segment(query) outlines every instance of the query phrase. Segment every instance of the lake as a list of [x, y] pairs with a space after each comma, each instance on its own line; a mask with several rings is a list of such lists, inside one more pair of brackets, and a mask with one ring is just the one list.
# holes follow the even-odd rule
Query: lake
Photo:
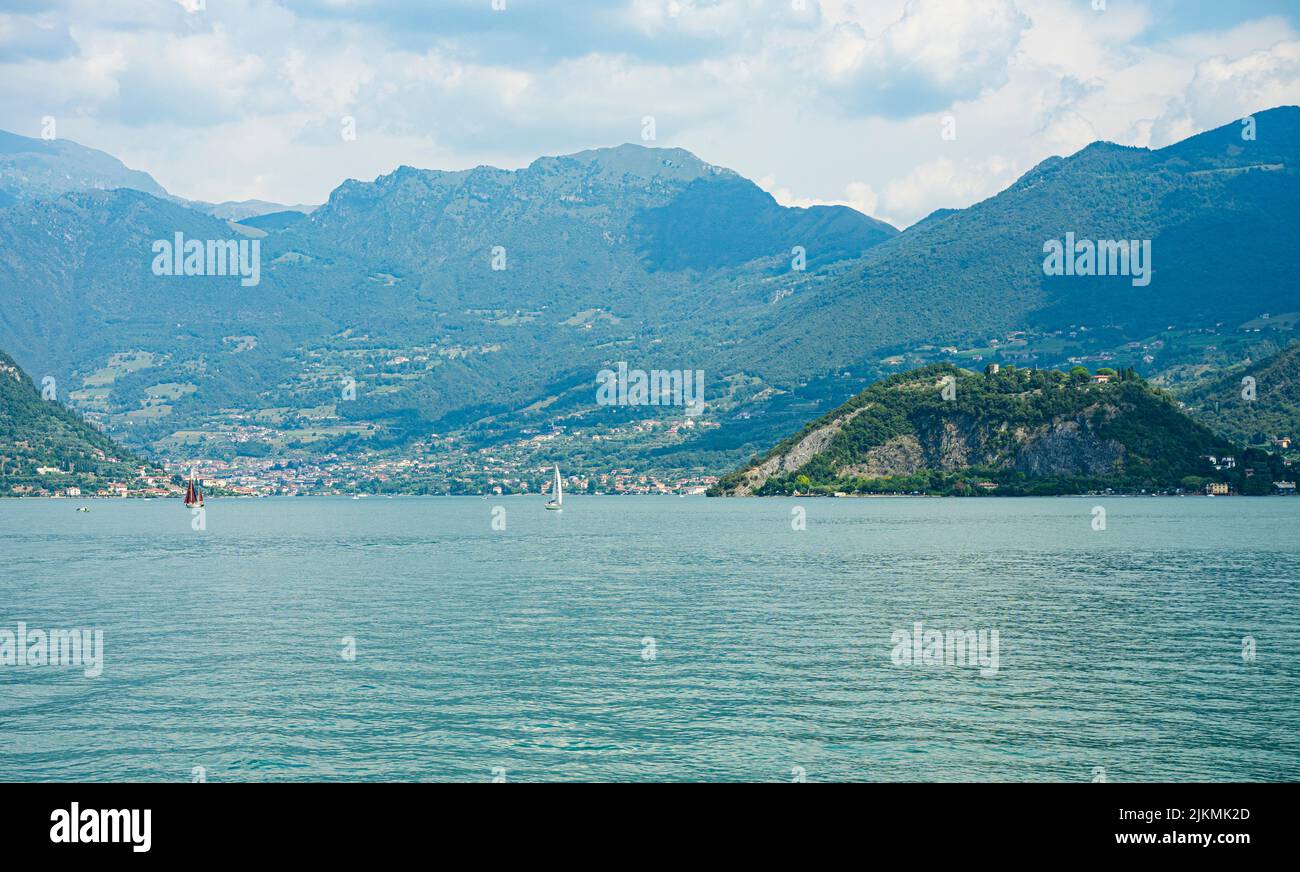
[[0, 780], [236, 780], [1133, 781], [1300, 780], [1300, 498], [750, 499], [574, 496], [560, 514], [543, 511], [541, 497], [209, 500], [201, 531], [178, 501], [0, 500], [0, 631], [72, 629], [102, 630], [102, 675], [77, 666], [0, 665]]

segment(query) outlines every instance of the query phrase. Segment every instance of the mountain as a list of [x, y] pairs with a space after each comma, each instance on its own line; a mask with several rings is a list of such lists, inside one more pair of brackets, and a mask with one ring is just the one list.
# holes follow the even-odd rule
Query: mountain
[[1294, 442], [1287, 450], [1292, 453], [1300, 450], [1300, 342], [1294, 342], [1276, 353], [1243, 364], [1221, 373], [1214, 373], [1182, 388], [1177, 395], [1191, 414], [1215, 431], [1234, 442], [1278, 450], [1279, 443]]
[[127, 168], [120, 160], [104, 152], [64, 139], [35, 139], [0, 130], [0, 207], [22, 199], [48, 198], [69, 192], [121, 189], [136, 190], [181, 204], [224, 220], [240, 221], [265, 215], [290, 211], [305, 214], [316, 207], [303, 205], [290, 206], [256, 199], [215, 203], [185, 199], [171, 195], [148, 173]]
[[142, 191], [157, 197], [166, 197], [167, 193], [148, 173], [129, 169], [119, 160], [104, 152], [63, 139], [44, 140], [26, 137], [0, 130], [0, 207], [6, 201], [54, 196], [67, 192], [98, 189], [129, 188]]
[[240, 331], [241, 324], [256, 323], [265, 343], [273, 348], [334, 329], [334, 323], [287, 298], [277, 286], [267, 282], [252, 290], [241, 287], [238, 277], [190, 276], [157, 276], [152, 273], [153, 240], [173, 240], [176, 233], [199, 240], [235, 238], [227, 222], [135, 190], [71, 192], [51, 200], [15, 203], [0, 213], [0, 328], [17, 360], [36, 360], [36, 369], [72, 386], [74, 402], [86, 399], [77, 389], [92, 390], [97, 398], [113, 389], [102, 369], [112, 369], [114, 354], [172, 360], [173, 366], [153, 367], [182, 380], [200, 365], [209, 400], [221, 401], [227, 368], [246, 394], [258, 381], [240, 363], [255, 367], [262, 354], [255, 350], [235, 361], [202, 362], [203, 351], [222, 347], [221, 336]]
[[[1016, 369], [978, 375], [944, 363], [892, 376], [875, 384], [718, 483], [714, 494], [736, 495], [846, 492], [850, 493], [1037, 494], [1082, 493], [1111, 489], [1124, 492], [1196, 490], [1209, 481], [1227, 481], [1245, 493], [1258, 484], [1271, 491], [1272, 475], [1282, 475], [1281, 461], [1246, 455], [1180, 411], [1172, 399], [1131, 373], [1098, 376], [1115, 380], [1100, 383], [1081, 368], [1075, 372]], [[1243, 469], [1256, 459], [1266, 462], [1257, 482], [1238, 478], [1244, 473], [1217, 469], [1208, 458], [1241, 455]]]
[[307, 213], [303, 211], [291, 210], [284, 210], [280, 211], [268, 212], [252, 216], [238, 219], [238, 223], [246, 227], [250, 227], [267, 232], [282, 230], [300, 221], [306, 217]]
[[84, 422], [80, 417], [57, 401], [43, 399], [29, 376], [4, 352], [0, 350], [0, 496], [61, 492], [77, 487], [87, 496], [116, 484], [139, 490], [143, 483], [143, 474], [161, 477], [160, 473]]
[[[1292, 218], [1300, 193], [1300, 107], [1288, 106], [1255, 113], [1257, 139], [1242, 140], [1242, 125], [1234, 122], [1156, 151], [1098, 142], [1067, 158], [1049, 157], [1000, 194], [960, 211], [935, 213], [888, 243], [803, 281], [759, 320], [745, 362], [771, 370], [781, 360], [843, 365], [935, 341], [964, 348], [985, 346], [989, 338], [1027, 330], [1043, 335], [1116, 325], [1113, 346], [1164, 331], [1240, 324], [1261, 314], [1300, 311], [1300, 300], [1293, 278], [1300, 263], [1300, 227]], [[1064, 239], [1067, 232], [1082, 240], [1151, 240], [1153, 268], [1150, 284], [1138, 287], [1129, 276], [1046, 276], [1043, 270], [1045, 241]], [[1067, 364], [1060, 340], [1047, 338], [1022, 350], [1041, 366]], [[1142, 369], [1162, 366], [1161, 353], [1152, 364], [1134, 361]]]
[[[303, 460], [364, 449], [444, 457], [449, 443], [479, 450], [528, 444], [580, 467], [619, 466], [707, 472], [731, 467], [883, 376], [940, 361], [982, 368], [985, 359], [1056, 367], [1111, 365], [1153, 375], [1178, 367], [1228, 366], [1245, 357], [1260, 328], [1281, 343], [1293, 334], [1300, 303], [1288, 278], [1300, 264], [1300, 231], [1288, 217], [1300, 191], [1300, 108], [1284, 107], [1255, 114], [1257, 139], [1245, 142], [1236, 123], [1157, 151], [1101, 143], [1042, 163], [1002, 193], [962, 210], [939, 210], [904, 232], [842, 207], [784, 208], [749, 180], [684, 151], [628, 145], [540, 159], [514, 172], [487, 167], [453, 172], [401, 167], [370, 182], [347, 180], [307, 216], [268, 214], [233, 224], [206, 214], [207, 207], [134, 190], [77, 190], [0, 205], [0, 343], [25, 365], [71, 386], [71, 401], [126, 444], [166, 456], [238, 456], [242, 451]], [[594, 375], [621, 362], [635, 369], [704, 372], [706, 409], [692, 426], [641, 424], [681, 416], [675, 407], [599, 405]], [[204, 242], [257, 237], [260, 281], [247, 287], [235, 276], [154, 276], [153, 245], [178, 233]], [[1130, 276], [1044, 275], [1044, 243], [1067, 238], [1151, 240], [1152, 279], [1139, 287]]]
[[197, 201], [189, 201], [190, 206], [215, 217], [247, 224], [249, 220], [274, 214], [292, 213], [307, 214], [317, 207], [304, 205], [291, 206], [267, 201], [253, 199], [240, 201], [230, 201], [214, 204]]
[[[491, 440], [592, 406], [595, 372], [621, 358], [649, 367], [705, 369], [714, 377], [721, 347], [706, 334], [734, 334], [737, 303], [763, 307], [800, 244], [809, 268], [860, 254], [898, 235], [887, 225], [842, 207], [784, 208], [750, 182], [680, 150], [627, 146], [539, 160], [518, 172], [488, 168], [448, 173], [403, 167], [372, 182], [347, 181], [309, 216], [284, 223], [259, 240], [262, 270], [255, 289], [224, 277], [152, 275], [153, 244], [177, 233], [198, 241], [230, 239], [236, 230], [191, 207], [127, 190], [70, 192], [47, 202], [18, 202], [0, 211], [0, 334], [18, 357], [77, 386], [73, 399], [135, 445], [154, 445], [228, 415], [216, 410], [322, 410], [339, 439], [363, 430], [396, 442], [435, 428], [478, 424], [477, 438]], [[339, 378], [359, 380], [356, 402], [339, 404]], [[764, 285], [738, 301], [734, 282], [749, 275]], [[127, 355], [147, 364], [128, 369], [111, 364]], [[705, 241], [688, 251], [681, 234]]]
[[701, 273], [735, 266], [802, 247], [810, 265], [815, 266], [856, 257], [865, 249], [898, 235], [896, 228], [846, 207], [787, 208], [779, 206], [770, 195], [738, 176], [729, 175], [719, 179], [696, 179], [666, 205], [645, 209], [634, 216], [630, 230], [645, 264], [652, 270], [693, 270]]
[[[483, 273], [493, 247], [502, 246], [510, 256], [505, 269], [526, 269], [529, 278], [572, 286], [587, 281], [599, 287], [629, 271], [641, 282], [645, 273], [693, 273], [693, 278], [764, 259], [788, 260], [792, 246], [805, 243], [812, 264], [853, 258], [899, 234], [892, 226], [843, 207], [788, 208], [779, 206], [770, 195], [732, 171], [709, 165], [684, 150], [624, 146], [538, 160], [520, 171], [483, 167], [454, 173], [402, 167], [372, 183], [345, 182], [285, 244], [308, 248], [328, 246], [333, 260], [344, 256], [406, 270], [453, 271], [483, 287], [467, 291], [489, 299], [500, 297], [499, 285], [486, 285]], [[595, 268], [602, 271], [600, 278], [586, 279]], [[523, 304], [550, 299], [524, 297]]]

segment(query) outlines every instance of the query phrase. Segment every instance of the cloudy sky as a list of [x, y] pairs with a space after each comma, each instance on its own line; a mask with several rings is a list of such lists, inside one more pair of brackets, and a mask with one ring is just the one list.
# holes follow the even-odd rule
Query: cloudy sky
[[[345, 178], [371, 179], [402, 164], [441, 169], [525, 165], [537, 156], [642, 140], [644, 117], [654, 118], [655, 145], [682, 147], [752, 178], [786, 204], [842, 202], [904, 227], [938, 207], [962, 207], [995, 193], [1048, 155], [1072, 153], [1096, 138], [1155, 148], [1262, 108], [1300, 102], [1300, 4], [1291, 0], [545, 0], [0, 0], [0, 128], [37, 137], [43, 116], [55, 117], [58, 136], [108, 151], [182, 196], [208, 200], [258, 198], [289, 203], [319, 203]], [[344, 137], [345, 118], [355, 119], [355, 138]]]

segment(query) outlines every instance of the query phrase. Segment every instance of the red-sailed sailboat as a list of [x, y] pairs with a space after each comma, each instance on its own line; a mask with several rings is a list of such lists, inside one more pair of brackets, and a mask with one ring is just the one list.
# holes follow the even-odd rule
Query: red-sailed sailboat
[[186, 507], [204, 507], [203, 496], [201, 488], [196, 480], [193, 468], [186, 489], [184, 503]]

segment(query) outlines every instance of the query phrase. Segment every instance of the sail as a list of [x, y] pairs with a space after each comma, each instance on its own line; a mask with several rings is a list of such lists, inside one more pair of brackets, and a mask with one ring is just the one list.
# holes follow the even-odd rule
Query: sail
[[561, 505], [563, 500], [562, 483], [559, 470], [558, 471], [558, 464], [555, 468], [554, 491], [554, 499], [557, 505]]

